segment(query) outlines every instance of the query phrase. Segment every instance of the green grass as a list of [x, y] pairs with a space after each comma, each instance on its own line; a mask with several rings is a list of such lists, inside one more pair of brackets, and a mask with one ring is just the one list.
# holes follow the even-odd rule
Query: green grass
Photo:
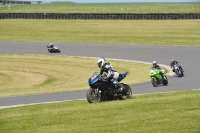
[[[63, 56], [52, 56], [22, 55], [18, 55], [0, 54], [0, 61], [1, 65], [0, 70], [0, 97], [6, 96], [17, 95], [37, 94], [48, 93], [69, 91], [84, 90], [89, 89], [88, 83], [87, 81], [89, 77], [91, 77], [94, 72], [98, 72], [100, 71], [96, 63], [98, 59], [87, 59]], [[108, 60], [119, 73], [128, 72], [127, 77], [121, 82], [128, 84], [133, 84], [145, 82], [150, 81], [148, 74], [150, 70], [150, 65], [149, 65], [119, 61]]]
[[145, 44], [168, 45], [179, 45], [200, 46], [200, 20], [137, 20], [86, 20], [28, 20], [20, 19], [16, 20], [10, 19], [0, 20], [0, 41], [4, 41], [33, 42], [58, 42], [91, 43], [95, 43], [128, 44]]
[[22, 5], [11, 5], [11, 9], [9, 10], [7, 6], [1, 6], [0, 8], [0, 12], [3, 13], [54, 13], [139, 13], [189, 13], [200, 13], [200, 2], [195, 2], [177, 3], [173, 2], [167, 3], [81, 3], [61, 2], [53, 2], [53, 3], [33, 5], [29, 4], [25, 5], [21, 4]]
[[89, 104], [86, 100], [82, 101], [74, 101], [61, 103], [51, 104], [45, 104], [29, 106], [20, 107], [0, 110], [0, 129], [2, 133], [39, 133], [81, 133], [150, 133], [197, 133], [200, 131], [200, 101], [199, 103], [200, 95], [200, 90], [191, 90], [189, 91], [182, 91], [166, 93], [150, 94], [135, 96], [131, 100], [119, 101], [105, 102], [97, 104]]

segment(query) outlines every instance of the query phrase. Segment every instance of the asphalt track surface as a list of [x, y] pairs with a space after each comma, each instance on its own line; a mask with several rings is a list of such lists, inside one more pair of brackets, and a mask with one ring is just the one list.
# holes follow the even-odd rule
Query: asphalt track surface
[[[72, 43], [55, 43], [61, 49], [61, 53], [48, 53], [46, 46], [50, 43], [41, 43], [37, 42], [33, 43], [9, 42], [0, 42], [0, 53], [17, 54], [31, 54], [54, 55], [81, 56], [88, 57], [102, 57], [118, 59], [131, 60], [143, 61], [147, 62], [151, 62], [155, 60], [160, 64], [169, 65], [171, 57], [176, 59], [176, 60], [180, 61], [180, 65], [183, 67], [185, 76], [181, 78], [175, 76], [171, 76], [168, 80], [170, 85], [166, 86], [153, 87], [150, 82], [141, 84], [131, 85], [133, 95], [138, 94], [173, 91], [195, 89], [200, 89], [200, 47], [180, 46], [166, 46], [144, 45], [131, 45], [123, 44], [119, 45], [115, 44], [94, 44]], [[22, 106], [26, 105], [43, 103], [56, 102], [64, 101], [82, 99], [86, 99], [86, 90], [81, 91], [69, 92], [38, 95], [15, 96], [7, 97], [0, 97], [0, 108], [5, 108], [9, 107]], [[127, 78], [130, 76], [132, 75], [128, 75]]]

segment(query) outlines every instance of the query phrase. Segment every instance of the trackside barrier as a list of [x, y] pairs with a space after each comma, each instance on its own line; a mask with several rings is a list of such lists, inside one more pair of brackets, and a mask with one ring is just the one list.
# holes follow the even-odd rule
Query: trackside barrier
[[170, 20], [183, 19], [200, 19], [200, 13], [179, 14], [106, 14], [88, 13], [65, 13], [67, 14], [61, 13], [0, 13], [0, 19], [83, 19], [87, 20], [88, 19], [113, 19], [132, 20], [144, 20], [142, 19], [151, 20], [167, 20], [172, 19]]

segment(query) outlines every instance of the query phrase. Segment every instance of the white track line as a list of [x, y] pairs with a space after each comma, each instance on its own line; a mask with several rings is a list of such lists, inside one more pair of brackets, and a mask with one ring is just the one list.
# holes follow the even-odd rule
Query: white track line
[[[1, 106], [0, 109], [12, 108], [17, 107], [28, 106], [35, 105], [44, 104], [57, 103], [66, 102], [75, 101], [86, 100], [86, 97], [85, 99], [81, 99], [71, 100], [55, 101], [51, 102], [45, 102], [39, 103], [25, 104], [16, 105], [6, 106]], [[159, 92], [149, 93], [137, 94], [133, 94], [133, 96], [147, 95], [150, 94], [162, 94], [163, 93], [163, 95], [167, 93], [171, 93], [176, 92], [178, 91], [166, 91], [168, 92]], [[200, 91], [200, 89], [192, 89], [193, 91], [198, 90], [196, 91]]]
[[[130, 60], [118, 59], [111, 58], [107, 58], [105, 59], [112, 60], [120, 61], [131, 62], [145, 64], [153, 64], [150, 62], [138, 61], [134, 60]], [[168, 73], [165, 75], [173, 76], [171, 75], [175, 75], [174, 74], [171, 69], [171, 67], [163, 64], [160, 64], [158, 65], [166, 69], [167, 69]], [[86, 58], [99, 59], [96, 57], [89, 57], [75, 56], [70, 56], [68, 57], [73, 57]]]
[[[134, 60], [129, 60], [119, 59], [109, 58], [105, 58], [108, 60], [113, 60], [120, 61], [131, 62], [145, 64], [151, 64], [149, 65], [153, 64], [151, 62], [147, 62]], [[163, 64], [160, 64], [158, 65], [166, 69], [167, 69], [168, 73], [165, 75], [171, 76], [175, 74], [171, 71], [171, 67]], [[57, 56], [62, 56], [73, 57], [84, 58], [88, 59], [86, 58], [91, 59], [97, 59], [100, 57], [90, 57], [78, 56], [74, 56], [60, 55], [54, 55]], [[44, 55], [41, 54], [39, 55], [36, 56], [47, 56], [49, 55]], [[35, 55], [37, 54], [26, 54], [29, 55]]]

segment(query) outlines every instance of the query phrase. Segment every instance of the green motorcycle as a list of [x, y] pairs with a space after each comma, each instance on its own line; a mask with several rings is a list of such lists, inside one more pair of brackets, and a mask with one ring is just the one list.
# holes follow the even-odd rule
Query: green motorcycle
[[163, 74], [163, 80], [162, 82], [162, 77], [159, 72], [161, 72], [159, 70], [155, 69], [154, 69], [150, 71], [149, 76], [151, 77], [151, 81], [153, 86], [156, 87], [160, 84], [163, 84], [164, 86], [168, 85], [168, 80], [166, 76], [164, 74], [166, 70], [164, 69], [161, 70]]

